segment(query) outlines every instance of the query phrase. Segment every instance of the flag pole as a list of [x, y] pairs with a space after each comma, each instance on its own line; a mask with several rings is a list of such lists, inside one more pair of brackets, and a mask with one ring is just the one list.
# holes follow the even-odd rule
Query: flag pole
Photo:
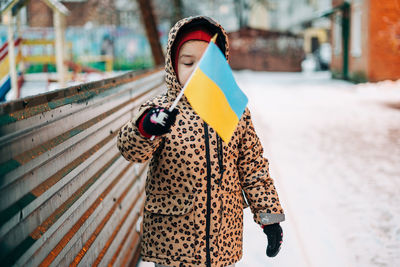
[[[183, 96], [185, 90], [188, 83], [191, 79], [194, 74], [196, 69], [194, 69], [189, 78], [184, 86], [177, 97], [174, 101], [170, 108], [169, 107], [169, 112], [173, 112], [172, 111], [177, 105], [179, 101]], [[217, 33], [210, 39], [210, 43], [211, 42], [215, 43], [218, 35], [218, 33]], [[155, 139], [155, 138], [154, 134], [150, 139], [151, 141]], [[199, 61], [198, 65], [200, 63]], [[197, 69], [197, 66], [196, 67]]]

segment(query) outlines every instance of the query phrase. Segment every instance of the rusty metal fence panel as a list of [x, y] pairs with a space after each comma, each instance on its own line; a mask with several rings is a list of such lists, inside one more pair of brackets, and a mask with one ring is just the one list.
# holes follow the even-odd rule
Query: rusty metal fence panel
[[126, 266], [137, 262], [139, 255], [139, 243], [144, 200], [144, 184], [147, 165], [127, 162], [120, 154], [116, 146], [116, 136], [120, 128], [132, 117], [135, 110], [141, 103], [164, 90], [163, 73], [158, 69], [139, 73], [128, 73], [118, 77], [76, 86], [15, 101], [0, 105], [0, 262], [2, 266], [62, 266], [71, 265], [90, 266], [105, 265]]

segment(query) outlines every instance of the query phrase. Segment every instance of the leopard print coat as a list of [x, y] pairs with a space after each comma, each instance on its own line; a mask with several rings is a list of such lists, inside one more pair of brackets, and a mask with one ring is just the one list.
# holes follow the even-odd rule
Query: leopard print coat
[[171, 62], [171, 47], [180, 28], [196, 23], [203, 23], [220, 33], [217, 41], [228, 59], [229, 49], [226, 32], [219, 24], [207, 17], [188, 17], [180, 21], [170, 30], [165, 65], [167, 92], [143, 104], [135, 117], [122, 127], [119, 133], [117, 142], [119, 150], [127, 160], [135, 162], [145, 162], [151, 158], [145, 188], [146, 196], [143, 221], [143, 237], [141, 241], [141, 250], [142, 260], [169, 266], [228, 266], [240, 260], [242, 256], [243, 209], [249, 204], [257, 224], [271, 224], [284, 220], [284, 215], [272, 180], [269, 175], [268, 162], [263, 156], [263, 149], [254, 129], [251, 118], [250, 111], [246, 109], [229, 143], [223, 143], [215, 131], [198, 116], [183, 96], [178, 105], [179, 113], [171, 132], [153, 140], [147, 139], [140, 134], [136, 125], [137, 118], [150, 107], [159, 106], [168, 108], [181, 90], [181, 86], [178, 81]]

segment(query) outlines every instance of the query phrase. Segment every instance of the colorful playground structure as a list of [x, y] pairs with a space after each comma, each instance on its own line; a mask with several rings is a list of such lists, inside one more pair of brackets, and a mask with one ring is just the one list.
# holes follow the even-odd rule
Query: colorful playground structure
[[[80, 72], [89, 73], [102, 73], [101, 71], [84, 65], [90, 62], [105, 62], [105, 70], [108, 72], [112, 71], [113, 61], [113, 57], [109, 55], [87, 56], [79, 58], [79, 62], [74, 61], [72, 57], [72, 53], [68, 53], [72, 48], [72, 44], [65, 41], [65, 16], [69, 14], [68, 9], [57, 0], [41, 0], [53, 10], [54, 32], [54, 39], [24, 39], [21, 33], [21, 27], [19, 17], [19, 10], [28, 2], [24, 0], [10, 0], [0, 6], [2, 22], [8, 26], [8, 41], [3, 44], [0, 49], [0, 102], [5, 101], [6, 95], [10, 93], [13, 95], [8, 99], [18, 99], [21, 94], [21, 88], [24, 82], [24, 74], [26, 67], [32, 64], [42, 64], [45, 66], [52, 64], [56, 66], [57, 78], [49, 75], [47, 79], [48, 83], [53, 82], [57, 82], [59, 88], [65, 87], [68, 81], [73, 81], [77, 80]], [[41, 54], [32, 54], [31, 51], [37, 46], [45, 48]]]
[[[5, 42], [0, 49], [0, 101], [4, 101], [6, 95], [11, 88], [10, 66], [8, 48], [8, 42]], [[22, 72], [18, 72], [17, 85], [20, 89], [24, 81]], [[19, 49], [16, 60], [16, 65], [19, 65], [21, 61], [22, 56], [21, 53], [21, 49]], [[22, 39], [20, 38], [14, 42], [14, 47], [19, 48], [20, 48]], [[19, 89], [17, 92], [17, 99], [19, 96]]]

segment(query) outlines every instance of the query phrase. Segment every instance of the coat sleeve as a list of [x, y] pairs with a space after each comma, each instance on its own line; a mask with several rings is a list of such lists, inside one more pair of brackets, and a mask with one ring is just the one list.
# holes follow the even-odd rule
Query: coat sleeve
[[152, 105], [148, 103], [144, 103], [139, 109], [138, 113], [121, 128], [118, 134], [117, 139], [117, 146], [122, 155], [125, 159], [129, 161], [141, 163], [149, 160], [157, 149], [162, 139], [163, 138], [157, 137], [153, 140], [145, 137], [140, 133], [136, 124], [137, 121], [145, 111], [152, 107]]
[[251, 118], [250, 111], [246, 108], [244, 115], [243, 113], [245, 124], [244, 131], [239, 146], [239, 150], [238, 167], [241, 185], [248, 203], [254, 216], [254, 221], [261, 225], [266, 225], [280, 222], [285, 220], [285, 216], [279, 201], [278, 195], [272, 179], [269, 174], [269, 164], [267, 159], [263, 157], [263, 148], [255, 131]]

